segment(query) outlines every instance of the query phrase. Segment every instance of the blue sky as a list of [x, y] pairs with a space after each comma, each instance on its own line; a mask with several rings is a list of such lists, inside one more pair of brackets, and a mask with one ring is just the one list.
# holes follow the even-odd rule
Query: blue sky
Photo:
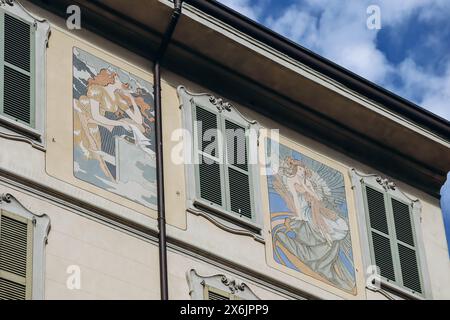
[[[219, 0], [224, 4], [307, 48], [425, 108], [450, 121], [450, 0]], [[381, 16], [381, 29], [368, 29], [366, 22], [368, 17], [367, 10], [369, 5], [379, 5]]]

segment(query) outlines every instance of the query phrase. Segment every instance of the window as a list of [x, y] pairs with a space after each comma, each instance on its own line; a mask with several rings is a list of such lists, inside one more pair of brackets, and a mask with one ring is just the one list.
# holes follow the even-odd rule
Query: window
[[43, 268], [44, 262], [44, 249], [50, 224], [47, 215], [38, 216], [33, 214], [26, 209], [12, 196], [8, 194], [6, 195], [1, 195], [0, 202], [0, 300], [18, 300], [43, 299], [43, 294], [44, 272]]
[[200, 276], [195, 269], [191, 269], [187, 274], [187, 278], [190, 290], [190, 295], [193, 300], [260, 300], [246, 284], [223, 274], [218, 274], [207, 276]]
[[187, 173], [189, 185], [187, 189], [192, 191], [189, 196], [192, 205], [230, 221], [237, 225], [256, 231], [260, 230], [260, 222], [258, 203], [256, 199], [257, 193], [254, 189], [258, 184], [256, 153], [257, 137], [258, 126], [255, 121], [250, 121], [244, 118], [231, 104], [207, 94], [191, 94], [183, 87], [179, 87], [179, 93], [183, 108], [186, 128], [190, 131], [192, 152], [188, 161], [191, 168]]
[[354, 182], [358, 181], [360, 196], [360, 204], [359, 204], [361, 223], [365, 224], [362, 234], [367, 234], [368, 258], [366, 265], [377, 265], [384, 286], [393, 290], [400, 289], [400, 294], [405, 293], [409, 296], [422, 297], [427, 297], [428, 290], [426, 280], [425, 264], [419, 226], [420, 204], [418, 200], [413, 200], [400, 191], [393, 183], [378, 176], [362, 176], [353, 169]]
[[45, 77], [45, 51], [49, 29], [48, 23], [35, 19], [16, 1], [10, 3], [0, 2], [0, 121], [2, 127], [14, 132], [18, 132], [41, 142], [42, 137], [45, 93], [44, 87]]

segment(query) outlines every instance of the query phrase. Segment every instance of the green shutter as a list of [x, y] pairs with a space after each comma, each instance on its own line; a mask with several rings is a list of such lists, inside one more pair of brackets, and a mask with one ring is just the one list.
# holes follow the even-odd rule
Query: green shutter
[[223, 181], [222, 177], [219, 154], [219, 143], [217, 134], [208, 141], [205, 137], [205, 132], [217, 132], [219, 125], [219, 120], [216, 114], [198, 106], [195, 109], [195, 113], [197, 140], [197, 150], [199, 162], [197, 166], [198, 184], [199, 193], [201, 198], [211, 203], [219, 206], [223, 206]]
[[395, 199], [391, 199], [393, 213], [395, 225], [397, 240], [405, 243], [411, 246], [414, 246], [414, 239], [412, 226], [410, 212], [408, 205]]
[[372, 252], [375, 263], [380, 269], [380, 274], [387, 279], [394, 281], [396, 280], [390, 236], [388, 225], [388, 220], [385, 196], [382, 192], [365, 185], [366, 201], [367, 206], [370, 230], [370, 236], [372, 244]]
[[415, 292], [422, 293], [421, 277], [419, 269], [419, 265], [414, 236], [411, 212], [410, 207], [406, 204], [393, 198], [391, 199], [393, 218], [394, 220], [400, 266], [403, 286], [414, 291]]
[[251, 185], [248, 161], [248, 143], [245, 128], [227, 119], [224, 120], [227, 167], [227, 181], [229, 193], [229, 205], [232, 212], [249, 219], [253, 218], [252, 209]]
[[0, 48], [0, 75], [3, 79], [0, 91], [0, 112], [4, 115], [18, 122], [34, 127], [35, 123], [34, 100], [34, 92], [35, 88], [34, 83], [34, 27], [28, 23], [11, 15], [4, 12], [0, 11], [0, 37], [2, 44]]
[[32, 258], [32, 241], [33, 225], [31, 221], [4, 211], [0, 211], [0, 300], [20, 300], [31, 299]]
[[[252, 189], [250, 167], [248, 160], [248, 142], [247, 131], [245, 127], [227, 118], [224, 114], [211, 109], [196, 105], [193, 109], [193, 119], [195, 119], [194, 132], [196, 136], [195, 147], [199, 163], [196, 167], [197, 193], [201, 199], [212, 205], [219, 206], [228, 212], [250, 220], [254, 219], [252, 199], [253, 195]], [[210, 130], [216, 133], [215, 138], [210, 140], [211, 136], [204, 136]]]
[[380, 269], [381, 276], [415, 293], [423, 294], [421, 275], [412, 215], [411, 208], [405, 203], [392, 197], [388, 192], [379, 191], [369, 186], [365, 186], [365, 200], [368, 217], [369, 235], [373, 260]]

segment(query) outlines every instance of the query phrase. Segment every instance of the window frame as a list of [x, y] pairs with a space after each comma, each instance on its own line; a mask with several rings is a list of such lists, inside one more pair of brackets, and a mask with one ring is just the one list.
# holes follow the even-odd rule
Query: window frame
[[[183, 127], [192, 138], [192, 142], [184, 140], [184, 150], [186, 162], [185, 167], [186, 178], [187, 202], [188, 211], [197, 214], [206, 215], [209, 220], [213, 219], [215, 224], [219, 224], [229, 231], [240, 231], [245, 230], [251, 233], [259, 241], [263, 241], [261, 234], [263, 225], [260, 196], [256, 189], [259, 184], [259, 175], [257, 162], [253, 157], [258, 155], [257, 149], [252, 150], [255, 146], [250, 145], [250, 129], [259, 132], [259, 123], [246, 118], [230, 104], [207, 93], [191, 93], [183, 86], [179, 86], [177, 90], [180, 101], [180, 109], [182, 109]], [[247, 218], [231, 211], [229, 184], [227, 171], [229, 167], [235, 169], [235, 166], [228, 164], [228, 160], [225, 134], [219, 134], [218, 149], [219, 156], [214, 160], [222, 159], [224, 163], [220, 164], [221, 176], [226, 186], [221, 188], [222, 196], [222, 206], [211, 203], [200, 196], [199, 167], [198, 162], [201, 152], [198, 147], [197, 128], [195, 124], [197, 106], [217, 115], [218, 127], [224, 133], [226, 120], [244, 128], [246, 132], [248, 171], [252, 212], [252, 218]]]
[[[15, 219], [19, 220], [27, 221], [32, 228], [32, 244], [31, 261], [27, 261], [27, 263], [31, 263], [31, 277], [26, 279], [31, 282], [31, 290], [30, 294], [27, 294], [27, 299], [36, 300], [44, 300], [45, 268], [45, 249], [50, 229], [50, 218], [45, 214], [40, 215], [33, 213], [26, 208], [11, 194], [0, 194], [0, 211], [7, 216], [11, 216]], [[27, 284], [27, 286], [27, 292], [29, 289]]]
[[[50, 33], [50, 25], [46, 20], [37, 18], [30, 13], [17, 1], [10, 3], [0, 1], [0, 22], [3, 22], [5, 13], [30, 25], [32, 29], [32, 53], [30, 69], [32, 70], [30, 79], [31, 83], [31, 104], [30, 125], [0, 113], [0, 136], [7, 138], [18, 140], [27, 140], [34, 147], [41, 149], [45, 149], [45, 115], [46, 83], [45, 79], [46, 63], [46, 50]], [[3, 38], [0, 37], [0, 50], [1, 58], [3, 61], [4, 43]], [[2, 110], [3, 108], [3, 85], [0, 86], [0, 104]], [[0, 68], [0, 78], [4, 84], [3, 64], [3, 62]]]
[[[421, 228], [421, 204], [419, 200], [411, 198], [397, 187], [394, 183], [376, 174], [363, 174], [352, 168], [350, 172], [357, 208], [358, 225], [360, 234], [364, 272], [367, 273], [369, 266], [375, 265], [370, 220], [366, 195], [365, 188], [367, 186], [383, 194], [386, 211], [390, 242], [396, 281], [393, 281], [381, 276], [381, 289], [386, 289], [401, 297], [415, 299], [431, 299], [432, 295], [426, 257]], [[414, 249], [416, 253], [420, 279], [422, 289], [422, 293], [415, 292], [411, 289], [405, 287], [401, 284], [403, 280], [398, 270], [400, 270], [400, 263], [398, 251], [398, 244], [405, 244], [396, 238], [395, 223], [392, 208], [392, 198], [408, 206], [415, 245]], [[374, 290], [367, 283], [366, 288]]]

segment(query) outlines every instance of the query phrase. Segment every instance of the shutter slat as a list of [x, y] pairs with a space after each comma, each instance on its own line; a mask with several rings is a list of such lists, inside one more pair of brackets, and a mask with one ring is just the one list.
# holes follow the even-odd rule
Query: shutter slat
[[25, 71], [30, 72], [31, 68], [31, 26], [28, 24], [5, 13], [4, 24], [4, 49], [5, 47], [4, 57], [5, 61]]
[[368, 209], [369, 213], [370, 223], [371, 228], [381, 232], [389, 236], [389, 234], [387, 219], [385, 202], [383, 193], [376, 190], [367, 186], [366, 187], [366, 192]]
[[5, 65], [4, 68], [4, 98], [3, 113], [28, 124], [30, 124], [31, 116], [31, 83], [30, 76], [24, 74], [16, 70]]
[[414, 240], [411, 220], [409, 206], [406, 204], [399, 201], [395, 199], [392, 199], [392, 206], [395, 224], [396, 235], [398, 240], [410, 245], [410, 246], [414, 246]]
[[26, 298], [26, 286], [4, 279], [0, 278], [0, 300], [25, 300]]
[[[214, 204], [222, 206], [223, 202], [222, 195], [221, 169], [219, 163], [208, 158], [201, 156], [200, 159], [200, 164], [198, 165], [199, 171], [200, 197]], [[217, 158], [218, 144], [217, 134], [218, 126], [218, 119], [217, 115], [200, 107], [196, 106], [196, 115], [199, 150], [207, 153]], [[205, 133], [211, 134], [211, 136], [207, 136], [213, 138], [209, 141], [205, 141]]]
[[386, 237], [372, 231], [372, 239], [376, 265], [380, 268], [380, 275], [390, 280], [394, 281], [396, 280], [394, 268], [393, 259], [389, 238]]
[[236, 167], [248, 173], [247, 142], [245, 128], [234, 123], [228, 120], [225, 120], [226, 140], [228, 168], [228, 175], [231, 211], [250, 219], [252, 218], [251, 194], [250, 189], [250, 178], [248, 174], [238, 171], [232, 167]]
[[208, 300], [230, 300], [230, 298], [224, 295], [222, 295], [216, 292], [212, 291], [208, 291]]
[[28, 237], [27, 228], [27, 224], [10, 218], [2, 214], [0, 225], [0, 269], [25, 278], [27, 274], [27, 241]]
[[390, 243], [386, 206], [385, 201], [384, 194], [368, 186], [365, 187], [366, 192], [367, 204], [369, 216], [370, 226], [373, 230], [380, 231], [383, 235], [373, 231], [371, 232], [372, 238], [372, 243], [375, 261], [376, 265], [380, 268], [380, 275], [392, 281], [396, 280], [393, 260], [393, 256]]
[[8, 14], [4, 14], [4, 19], [4, 55], [3, 104], [2, 109], [3, 114], [29, 125], [33, 125], [32, 120], [32, 83], [31, 79], [32, 69], [32, 47], [31, 42], [32, 30], [30, 25]]
[[251, 220], [252, 216], [251, 195], [250, 190], [249, 176], [246, 174], [229, 167], [228, 169], [229, 179], [230, 200], [231, 208], [233, 212], [248, 218]]
[[[217, 157], [218, 143], [217, 135], [218, 125], [218, 120], [217, 115], [200, 107], [197, 106], [196, 111], [196, 115], [198, 138], [198, 144], [201, 151], [206, 153], [212, 156]], [[211, 138], [211, 140], [208, 139]]]
[[222, 195], [221, 172], [220, 165], [216, 162], [211, 163], [211, 159], [206, 159], [202, 157], [201, 160], [202, 161], [199, 165], [199, 173], [200, 193], [200, 197], [215, 204], [222, 206]]
[[402, 275], [403, 285], [408, 288], [416, 292], [422, 293], [422, 289], [421, 285], [420, 276], [416, 254], [416, 251], [403, 245], [399, 243], [398, 246]]
[[230, 121], [226, 120], [225, 123], [226, 134], [227, 152], [228, 164], [232, 165], [246, 171], [248, 170], [247, 147], [247, 143], [246, 139], [245, 128], [242, 127]]

